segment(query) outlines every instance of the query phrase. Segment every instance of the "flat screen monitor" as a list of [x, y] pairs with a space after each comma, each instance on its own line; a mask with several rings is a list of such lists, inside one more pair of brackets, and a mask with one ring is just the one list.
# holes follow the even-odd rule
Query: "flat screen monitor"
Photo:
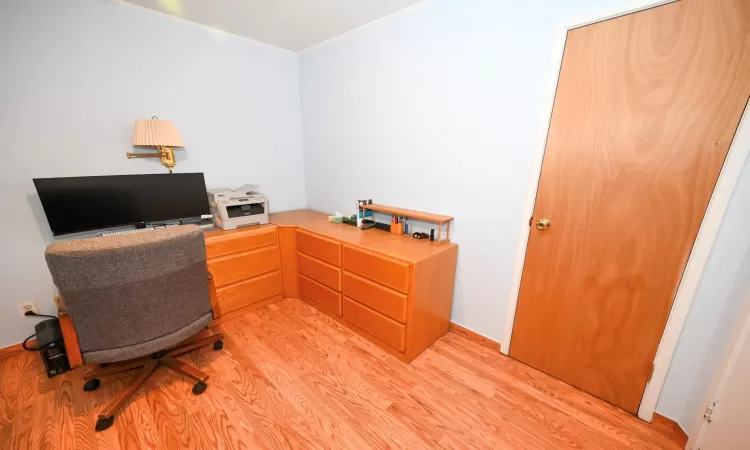
[[164, 174], [45, 178], [33, 179], [39, 197], [53, 235], [57, 236], [72, 233], [153, 222], [162, 222], [179, 219], [195, 218], [210, 212], [203, 173], [188, 173], [186, 174]]

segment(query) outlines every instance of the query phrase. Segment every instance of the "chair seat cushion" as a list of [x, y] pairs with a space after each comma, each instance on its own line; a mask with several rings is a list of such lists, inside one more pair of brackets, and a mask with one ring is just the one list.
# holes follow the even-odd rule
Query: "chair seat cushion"
[[207, 326], [213, 319], [213, 314], [210, 312], [197, 320], [176, 331], [142, 343], [118, 348], [86, 352], [82, 352], [83, 359], [86, 364], [99, 363], [97, 364], [123, 361], [149, 355], [177, 344], [195, 335]]

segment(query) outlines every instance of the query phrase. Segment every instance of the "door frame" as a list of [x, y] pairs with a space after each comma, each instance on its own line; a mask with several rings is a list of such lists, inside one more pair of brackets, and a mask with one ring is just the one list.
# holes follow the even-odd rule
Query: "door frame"
[[[684, 271], [655, 357], [653, 374], [644, 391], [637, 416], [648, 422], [652, 421], [659, 395], [662, 389], [676, 345], [717, 233], [730, 199], [750, 149], [750, 102], [748, 102], [721, 170]], [[558, 31], [553, 53], [554, 57], [553, 64], [555, 68], [546, 91], [545, 114], [534, 153], [534, 170], [524, 207], [523, 221], [520, 227], [516, 259], [512, 276], [501, 343], [501, 352], [508, 356], [527, 246], [531, 228], [527, 218], [532, 217], [540, 178], [542, 165], [564, 50], [568, 31], [584, 26], [675, 2], [681, 0], [642, 0], [639, 6], [625, 10], [609, 7], [611, 11], [603, 12], [575, 21], [569, 21], [573, 25], [561, 26]]]

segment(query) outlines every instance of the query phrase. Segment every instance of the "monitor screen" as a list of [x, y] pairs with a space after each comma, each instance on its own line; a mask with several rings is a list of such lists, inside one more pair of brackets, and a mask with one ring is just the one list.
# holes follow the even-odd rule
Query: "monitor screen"
[[156, 222], [197, 217], [210, 212], [203, 173], [189, 173], [187, 174], [160, 174], [51, 178], [41, 178], [33, 180], [53, 235], [59, 235], [150, 222]]

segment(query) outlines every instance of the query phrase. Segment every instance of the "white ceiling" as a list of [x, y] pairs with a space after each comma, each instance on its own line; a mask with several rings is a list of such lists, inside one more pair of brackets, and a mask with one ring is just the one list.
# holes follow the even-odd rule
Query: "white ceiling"
[[294, 51], [300, 51], [337, 36], [400, 10], [422, 0], [123, 0], [130, 3], [264, 43]]

